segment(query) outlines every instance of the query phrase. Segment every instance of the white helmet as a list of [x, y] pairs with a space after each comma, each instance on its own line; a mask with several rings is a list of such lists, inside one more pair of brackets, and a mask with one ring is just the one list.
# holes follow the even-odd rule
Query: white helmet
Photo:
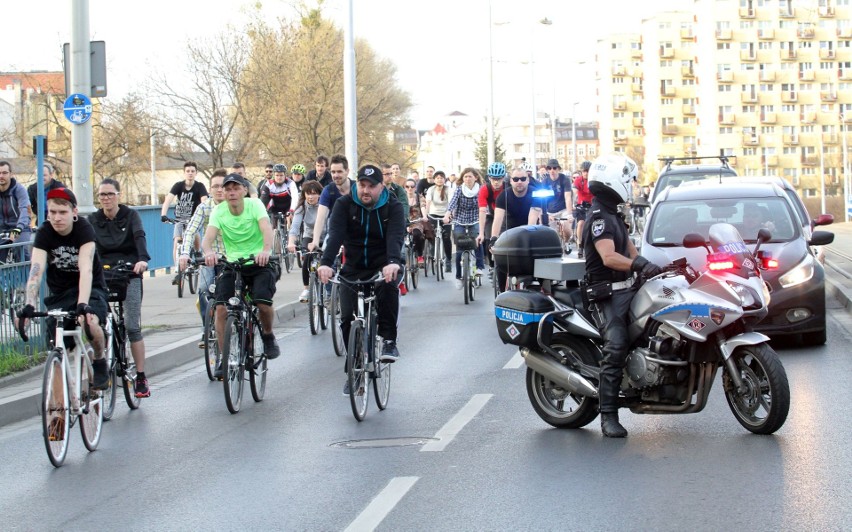
[[588, 177], [589, 189], [591, 193], [603, 200], [608, 199], [617, 203], [627, 203], [632, 197], [632, 182], [638, 178], [638, 167], [632, 159], [620, 153], [614, 153], [599, 157], [592, 162]]

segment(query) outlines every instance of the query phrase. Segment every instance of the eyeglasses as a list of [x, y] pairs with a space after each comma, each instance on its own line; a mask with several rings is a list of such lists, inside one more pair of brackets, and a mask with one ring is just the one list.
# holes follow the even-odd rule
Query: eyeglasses
[[102, 193], [98, 193], [98, 197], [103, 198], [110, 198], [114, 197], [118, 195], [116, 192], [100, 192]]
[[527, 177], [513, 177], [511, 178], [513, 182], [523, 182], [527, 181]]
[[559, 167], [554, 167], [548, 166], [547, 165], [546, 170], [557, 170], [561, 168]]

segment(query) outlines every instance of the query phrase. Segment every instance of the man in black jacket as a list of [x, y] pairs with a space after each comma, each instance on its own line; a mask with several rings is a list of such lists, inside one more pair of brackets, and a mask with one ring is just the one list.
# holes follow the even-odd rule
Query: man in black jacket
[[[341, 278], [351, 280], [368, 280], [381, 271], [384, 281], [376, 289], [378, 314], [377, 321], [378, 334], [384, 342], [380, 360], [392, 363], [400, 357], [396, 345], [399, 308], [399, 293], [398, 284], [402, 275], [402, 261], [401, 252], [405, 230], [403, 206], [384, 186], [381, 168], [371, 165], [367, 165], [358, 170], [357, 183], [350, 195], [343, 196], [336, 201], [332, 211], [328, 227], [328, 238], [317, 273], [321, 282], [326, 283], [335, 275], [332, 266], [340, 246], [344, 246], [345, 262], [341, 270]], [[341, 328], [347, 343], [356, 300], [354, 291], [344, 283], [340, 291]], [[348, 392], [348, 382], [343, 393]]]
[[315, 161], [315, 170], [310, 170], [304, 180], [309, 181], [314, 180], [319, 182], [324, 187], [328, 186], [332, 181], [332, 176], [328, 169], [329, 167], [329, 159], [323, 155], [319, 155]]

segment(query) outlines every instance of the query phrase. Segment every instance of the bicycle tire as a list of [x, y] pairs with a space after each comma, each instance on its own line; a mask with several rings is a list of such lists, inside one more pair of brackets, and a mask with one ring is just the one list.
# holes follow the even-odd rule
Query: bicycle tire
[[185, 273], [181, 271], [178, 272], [177, 288], [178, 298], [182, 298], [184, 293], [184, 289]]
[[436, 280], [439, 282], [444, 278], [444, 266], [443, 247], [442, 241], [436, 238], [435, 249], [435, 266], [434, 264]]
[[462, 252], [462, 263], [461, 267], [462, 271], [462, 286], [464, 294], [464, 303], [467, 305], [470, 301], [469, 288], [471, 280], [470, 279], [470, 254], [467, 252]]
[[326, 307], [325, 302], [325, 292], [329, 289], [329, 285], [324, 285], [318, 282], [319, 292], [321, 296], [321, 301], [319, 313], [320, 313], [319, 320], [320, 328], [324, 330], [328, 329], [330, 320], [329, 315], [330, 313], [329, 308]]
[[81, 434], [84, 444], [88, 451], [92, 452], [96, 450], [102, 433], [103, 419], [103, 405], [100, 393], [91, 388], [91, 380], [93, 376], [92, 364], [88, 357], [82, 357], [80, 367], [80, 391], [81, 413], [79, 419]]
[[409, 261], [408, 270], [410, 278], [411, 284], [411, 288], [416, 289], [418, 285], [419, 267], [416, 254], [413, 250], [409, 250]]
[[319, 331], [320, 307], [322, 304], [322, 297], [321, 292], [317, 290], [318, 283], [315, 272], [311, 272], [309, 280], [308, 296], [309, 314], [308, 313], [310, 330], [312, 335], [317, 335]]
[[387, 409], [390, 392], [391, 374], [392, 363], [384, 362], [380, 361], [380, 355], [382, 348], [382, 344], [380, 339], [376, 335], [377, 328], [376, 324], [377, 316], [374, 309], [371, 316], [371, 325], [372, 337], [374, 338], [372, 359], [374, 363], [374, 370], [371, 377], [375, 394], [375, 401], [380, 411]]
[[16, 287], [9, 292], [9, 307], [8, 309], [11, 322], [14, 323], [16, 318], [15, 314], [16, 310], [22, 308], [26, 303], [25, 288]]
[[358, 321], [353, 321], [351, 325], [349, 339], [347, 357], [347, 373], [349, 385], [349, 396], [352, 412], [357, 421], [363, 421], [366, 415], [369, 396], [369, 387], [367, 367], [368, 359], [367, 347], [364, 338], [364, 326]]
[[434, 255], [433, 245], [431, 241], [427, 241], [424, 250], [424, 278], [428, 278], [429, 271], [431, 268], [434, 276]]
[[70, 416], [68, 390], [66, 378], [62, 368], [62, 354], [56, 348], [49, 353], [45, 363], [41, 402], [43, 437], [48, 457], [53, 465], [58, 468], [62, 465], [67, 454], [70, 424]]
[[340, 322], [339, 299], [339, 287], [337, 284], [333, 284], [331, 290], [331, 298], [330, 311], [333, 345], [336, 356], [340, 357], [345, 355], [346, 351]]
[[208, 304], [208, 312], [205, 318], [204, 333], [204, 352], [205, 366], [209, 380], [214, 381], [218, 380], [214, 374], [216, 366], [220, 362], [221, 358], [218, 341], [215, 332], [215, 303], [211, 300]]
[[[107, 364], [109, 379], [108, 388], [103, 391], [103, 417], [105, 421], [110, 421], [114, 412], [117, 395], [117, 364], [114, 351], [114, 344], [112, 340], [112, 335], [115, 334], [111, 332], [107, 337], [107, 344], [105, 352], [105, 357]], [[112, 316], [108, 313], [107, 319], [112, 322]], [[108, 330], [112, 331], [111, 325]]]
[[471, 268], [467, 271], [470, 271], [471, 278], [469, 284], [464, 288], [469, 291], [469, 298], [471, 302], [474, 301], [476, 288], [480, 278], [476, 274], [474, 269]]
[[196, 293], [199, 272], [196, 266], [192, 271], [188, 272], [188, 287], [191, 295]]
[[303, 268], [303, 261], [302, 254], [297, 248], [295, 255], [298, 270]]
[[230, 413], [235, 414], [240, 411], [244, 379], [244, 368], [242, 328], [237, 317], [228, 316], [224, 332], [223, 373], [223, 385], [226, 405]]
[[268, 365], [268, 360], [264, 353], [263, 341], [261, 335], [261, 330], [257, 323], [252, 319], [252, 350], [250, 359], [251, 365], [249, 372], [250, 389], [254, 402], [260, 402], [264, 399], [266, 385]]
[[135, 396], [135, 382], [137, 374], [137, 370], [135, 361], [132, 356], [128, 356], [126, 334], [123, 324], [115, 324], [113, 338], [115, 343], [113, 347], [117, 362], [117, 371], [122, 380], [122, 387], [126, 403], [131, 410], [137, 410], [141, 403], [141, 398]]
[[292, 267], [291, 261], [291, 257], [290, 253], [285, 251], [283, 256], [286, 272], [288, 275], [291, 271]]

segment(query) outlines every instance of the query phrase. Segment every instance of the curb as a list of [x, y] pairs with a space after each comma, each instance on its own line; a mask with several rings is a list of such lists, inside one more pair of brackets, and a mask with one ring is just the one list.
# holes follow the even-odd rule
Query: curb
[[[166, 345], [146, 355], [146, 375], [155, 376], [192, 361], [201, 358], [201, 351], [196, 347], [198, 326], [191, 327], [178, 327], [166, 329], [157, 329], [157, 332], [186, 329], [188, 333], [186, 338]], [[39, 386], [36, 389], [19, 393], [2, 403], [0, 410], [0, 427], [40, 415], [40, 406], [41, 390]], [[307, 305], [296, 300], [275, 308], [275, 313], [279, 324], [287, 322], [299, 316], [306, 314]], [[43, 363], [16, 374], [0, 379], [0, 388], [9, 386], [23, 382], [43, 372]], [[191, 343], [191, 349], [178, 349]]]

